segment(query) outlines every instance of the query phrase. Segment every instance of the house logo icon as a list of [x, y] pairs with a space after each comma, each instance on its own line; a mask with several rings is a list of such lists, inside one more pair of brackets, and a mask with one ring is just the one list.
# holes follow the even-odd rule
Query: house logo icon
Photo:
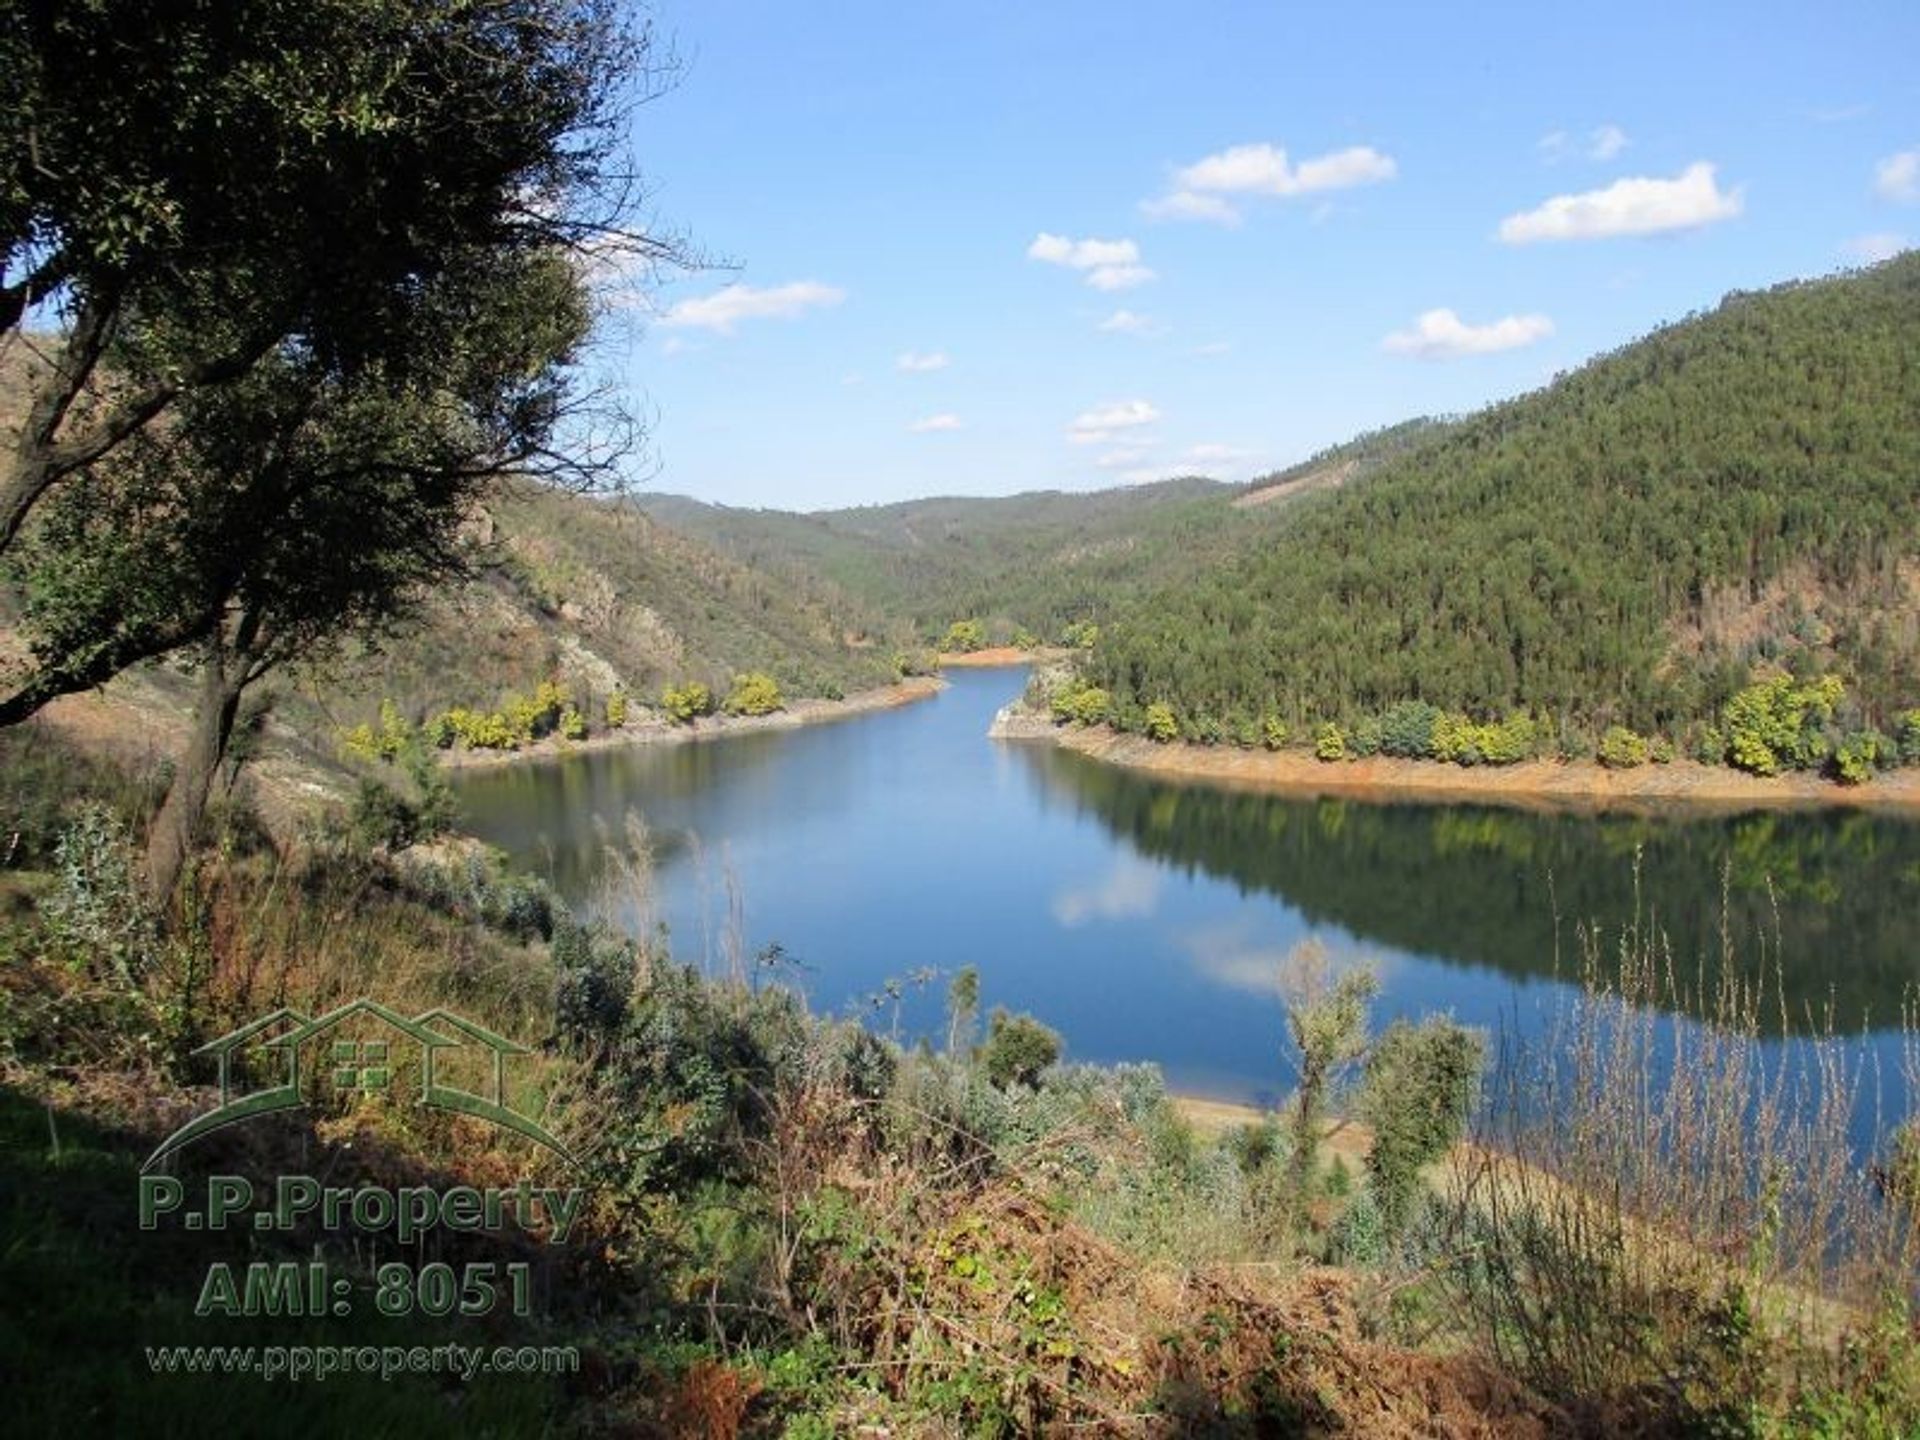
[[[418, 1073], [418, 1102], [425, 1106], [481, 1119], [537, 1142], [573, 1165], [579, 1163], [561, 1142], [535, 1120], [512, 1109], [505, 1102], [508, 1057], [530, 1053], [528, 1048], [441, 1007], [409, 1018], [369, 998], [359, 998], [314, 1018], [284, 1006], [210, 1042], [193, 1053], [213, 1057], [219, 1070], [220, 1104], [177, 1129], [144, 1161], [142, 1172], [201, 1136], [259, 1116], [302, 1107], [310, 1090], [329, 1090], [337, 1096], [397, 1095], [403, 1078]], [[242, 1057], [278, 1074], [277, 1082], [238, 1094]], [[463, 1080], [479, 1079], [480, 1089], [464, 1089], [446, 1079], [447, 1067], [458, 1060]]]

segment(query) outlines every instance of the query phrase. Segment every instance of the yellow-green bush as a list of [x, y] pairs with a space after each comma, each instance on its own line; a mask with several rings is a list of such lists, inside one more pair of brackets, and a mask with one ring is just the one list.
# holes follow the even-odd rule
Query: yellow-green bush
[[689, 681], [677, 687], [668, 687], [662, 691], [662, 706], [669, 718], [678, 723], [687, 724], [699, 717], [713, 713], [714, 706], [711, 693], [706, 685], [697, 681]]
[[612, 729], [622, 728], [627, 721], [629, 710], [629, 698], [623, 690], [615, 690], [607, 698], [605, 711], [607, 728]]
[[1323, 761], [1332, 762], [1348, 758], [1345, 737], [1339, 726], [1331, 722], [1325, 722], [1318, 727], [1315, 734], [1314, 748], [1317, 758]]
[[738, 716], [757, 716], [772, 713], [783, 708], [783, 699], [777, 681], [763, 672], [749, 672], [736, 676], [724, 704], [726, 714]]
[[1600, 763], [1610, 769], [1627, 769], [1639, 767], [1648, 761], [1650, 753], [1648, 741], [1627, 727], [1616, 725], [1609, 728], [1602, 737], [1598, 752]]
[[1179, 731], [1177, 719], [1169, 706], [1163, 703], [1156, 703], [1148, 706], [1145, 713], [1144, 731], [1149, 739], [1159, 743], [1167, 743], [1177, 738]]

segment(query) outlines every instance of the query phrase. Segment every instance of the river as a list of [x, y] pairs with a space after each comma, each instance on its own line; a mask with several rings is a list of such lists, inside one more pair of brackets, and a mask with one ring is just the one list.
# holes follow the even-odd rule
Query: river
[[[1510, 808], [1293, 798], [1153, 779], [1050, 748], [985, 738], [992, 715], [1024, 686], [1024, 669], [960, 671], [934, 700], [843, 721], [687, 743], [608, 749], [458, 775], [466, 826], [554, 884], [568, 901], [638, 931], [666, 925], [677, 956], [718, 970], [777, 945], [816, 1010], [857, 1012], [904, 1039], [941, 1031], [942, 986], [962, 965], [978, 966], [985, 1004], [1030, 1011], [1063, 1033], [1071, 1060], [1158, 1062], [1175, 1088], [1224, 1099], [1270, 1103], [1289, 1086], [1277, 985], [1281, 959], [1304, 939], [1318, 939], [1336, 965], [1370, 961], [1383, 980], [1375, 1023], [1439, 1011], [1508, 1036], [1538, 1038], [1571, 994], [1588, 932], [1604, 957], [1635, 915], [1668, 936], [1678, 972], [1709, 975], [1728, 938], [1741, 964], [1775, 977], [1767, 1004], [1778, 1053], [1794, 1057], [1815, 1012], [1828, 1014], [1855, 1061], [1877, 1069], [1879, 1116], [1905, 1111], [1899, 1008], [1920, 974], [1920, 823], [1902, 816], [1847, 809], [1635, 816], [1533, 813]], [[629, 813], [644, 817], [652, 853], [651, 880], [639, 886], [607, 857], [623, 847]]]

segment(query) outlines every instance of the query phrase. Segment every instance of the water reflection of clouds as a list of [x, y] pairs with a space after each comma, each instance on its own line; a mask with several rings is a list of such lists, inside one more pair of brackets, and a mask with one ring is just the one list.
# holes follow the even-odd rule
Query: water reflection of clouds
[[1054, 919], [1064, 927], [1073, 928], [1094, 920], [1130, 920], [1150, 917], [1158, 907], [1162, 876], [1158, 867], [1132, 854], [1119, 854], [1109, 875], [1097, 885], [1063, 890], [1055, 896], [1051, 908]]
[[1226, 987], [1262, 996], [1279, 997], [1283, 988], [1282, 975], [1296, 946], [1308, 939], [1317, 940], [1326, 950], [1329, 978], [1366, 963], [1384, 976], [1388, 959], [1362, 945], [1344, 931], [1314, 931], [1302, 926], [1282, 943], [1258, 933], [1258, 923], [1249, 916], [1222, 923], [1189, 929], [1176, 938], [1196, 967], [1207, 978]]

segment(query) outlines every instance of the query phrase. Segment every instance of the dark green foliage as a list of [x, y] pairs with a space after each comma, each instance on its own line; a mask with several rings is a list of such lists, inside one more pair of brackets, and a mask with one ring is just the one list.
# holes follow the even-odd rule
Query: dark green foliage
[[988, 1036], [980, 1056], [980, 1062], [987, 1077], [994, 1086], [1004, 1090], [1016, 1084], [1037, 1089], [1044, 1071], [1058, 1060], [1061, 1053], [1061, 1040], [1059, 1034], [1027, 1014], [1011, 1014], [997, 1007], [990, 1018]]
[[1423, 759], [1431, 757], [1436, 726], [1441, 718], [1441, 712], [1430, 703], [1415, 700], [1399, 702], [1390, 708], [1381, 719], [1381, 751], [1387, 755], [1400, 758]]
[[[1359, 481], [1297, 505], [1268, 542], [1198, 579], [1170, 586], [1107, 621], [1085, 671], [1122, 706], [1164, 700], [1185, 713], [1274, 712], [1297, 727], [1319, 718], [1351, 722], [1385, 713], [1409, 698], [1480, 719], [1515, 711], [1555, 715], [1594, 735], [1615, 722], [1652, 734], [1712, 716], [1771, 649], [1843, 678], [1868, 723], [1889, 723], [1920, 672], [1920, 642], [1900, 576], [1920, 551], [1920, 425], [1920, 254], [1850, 276], [1731, 297], [1717, 311], [1664, 329], [1532, 394], [1457, 423]], [[1724, 615], [1751, 607], [1764, 632], [1758, 641]], [[1417, 743], [1414, 715], [1395, 728], [1395, 747]], [[1816, 609], [1793, 612], [1802, 589]]]
[[638, 948], [632, 940], [587, 926], [564, 916], [555, 925], [550, 950], [555, 970], [555, 1026], [561, 1042], [577, 1053], [595, 1054], [616, 1036], [625, 1022], [638, 962]]
[[1378, 1038], [1367, 1058], [1360, 1110], [1375, 1134], [1366, 1160], [1370, 1186], [1387, 1235], [1404, 1228], [1421, 1187], [1420, 1169], [1444, 1156], [1460, 1137], [1475, 1096], [1485, 1059], [1485, 1037], [1446, 1018], [1434, 1017], [1416, 1026], [1397, 1021]]
[[362, 778], [348, 816], [351, 835], [359, 843], [370, 848], [382, 847], [396, 852], [407, 848], [421, 838], [419, 813], [413, 804], [391, 787], [376, 779]]

